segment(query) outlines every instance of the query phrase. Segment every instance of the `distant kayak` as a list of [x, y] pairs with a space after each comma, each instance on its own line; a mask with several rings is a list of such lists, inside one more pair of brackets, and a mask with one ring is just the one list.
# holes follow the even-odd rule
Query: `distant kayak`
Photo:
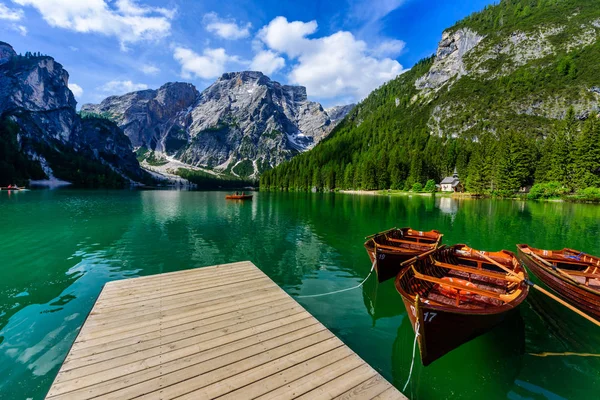
[[241, 194], [243, 195], [226, 195], [225, 197], [226, 199], [235, 200], [251, 200], [253, 197], [253, 195], [245, 194]]

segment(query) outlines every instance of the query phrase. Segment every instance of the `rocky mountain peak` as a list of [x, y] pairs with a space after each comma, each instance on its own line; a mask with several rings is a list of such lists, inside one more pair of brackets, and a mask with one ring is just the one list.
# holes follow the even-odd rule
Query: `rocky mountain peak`
[[19, 126], [19, 151], [34, 162], [38, 162], [46, 175], [51, 178], [56, 170], [60, 171], [56, 176], [64, 180], [81, 179], [77, 184], [88, 184], [83, 176], [86, 173], [71, 174], [66, 166], [73, 163], [73, 159], [86, 160], [77, 167], [97, 174], [99, 170], [108, 175], [119, 175], [127, 180], [136, 179], [143, 179], [143, 174], [132, 151], [131, 143], [119, 128], [110, 121], [92, 118], [82, 120], [76, 111], [76, 100], [68, 87], [69, 75], [62, 65], [51, 57], [29, 52], [22, 56], [16, 54], [10, 45], [0, 41], [0, 58], [7, 61], [0, 64], [0, 115], [4, 114]]
[[13, 57], [17, 55], [12, 46], [7, 43], [0, 41], [0, 64], [4, 64], [5, 63]]
[[82, 110], [108, 115], [122, 128], [136, 147], [143, 147], [168, 155], [193, 166], [211, 168], [241, 176], [256, 176], [265, 170], [311, 147], [328, 134], [349, 108], [336, 113], [335, 123], [320, 104], [308, 100], [306, 88], [301, 86], [282, 85], [258, 71], [226, 72], [211, 85], [199, 94], [193, 85], [186, 83], [169, 83], [154, 91], [145, 91], [107, 98], [98, 105], [83, 105]]

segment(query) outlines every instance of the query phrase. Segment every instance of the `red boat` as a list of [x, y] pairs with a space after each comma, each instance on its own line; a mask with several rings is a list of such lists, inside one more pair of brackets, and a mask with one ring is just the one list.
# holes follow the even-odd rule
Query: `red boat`
[[600, 320], [600, 258], [575, 250], [566, 248], [562, 250], [546, 250], [533, 248], [525, 244], [517, 245], [519, 258], [532, 273], [571, 305]]
[[529, 286], [525, 283], [529, 277], [513, 253], [505, 250], [498, 252], [481, 252], [460, 244], [448, 248], [442, 247], [421, 259], [414, 259], [405, 263], [403, 271], [396, 278], [395, 285], [402, 298], [413, 328], [418, 335], [418, 342], [423, 365], [428, 365], [452, 350], [490, 330], [504, 320], [508, 313], [515, 309], [528, 295]]
[[253, 197], [253, 195], [245, 194], [235, 194], [233, 195], [226, 195], [225, 197], [226, 199], [237, 200], [251, 200]]
[[25, 189], [25, 187], [9, 186], [7, 187], [0, 187], [0, 190], [11, 191], [17, 191]]
[[437, 248], [441, 243], [443, 235], [437, 230], [425, 231], [419, 231], [408, 228], [393, 228], [383, 232], [369, 236], [364, 244], [371, 261], [375, 266], [379, 282], [382, 282], [394, 277], [401, 271], [400, 264], [403, 262]]

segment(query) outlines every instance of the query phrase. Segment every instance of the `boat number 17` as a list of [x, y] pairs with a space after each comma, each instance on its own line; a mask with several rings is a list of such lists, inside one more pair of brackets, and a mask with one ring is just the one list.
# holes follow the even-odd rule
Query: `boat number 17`
[[[433, 319], [437, 314], [438, 313], [432, 312], [426, 312], [423, 314], [423, 318], [424, 322], [431, 322]], [[415, 307], [411, 305], [410, 308], [413, 315], [414, 316], [416, 317], [416, 311]]]
[[438, 313], [432, 312], [425, 312], [423, 315], [424, 322], [431, 322], [433, 319], [437, 314]]

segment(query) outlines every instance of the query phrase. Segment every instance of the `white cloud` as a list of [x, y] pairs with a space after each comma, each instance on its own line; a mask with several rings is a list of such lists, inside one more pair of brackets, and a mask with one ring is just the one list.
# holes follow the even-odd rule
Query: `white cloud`
[[212, 49], [210, 48], [205, 49], [201, 55], [189, 49], [177, 46], [174, 50], [174, 58], [181, 66], [181, 74], [184, 79], [189, 79], [195, 76], [204, 79], [211, 79], [219, 76], [226, 71], [227, 64], [232, 63], [244, 63], [236, 56], [231, 56], [226, 53], [225, 49], [221, 48]]
[[126, 44], [146, 40], [157, 40], [170, 34], [171, 26], [170, 20], [173, 18], [175, 11], [163, 8], [140, 6], [133, 0], [118, 0], [114, 3], [100, 0], [14, 0], [12, 1], [22, 6], [31, 6], [38, 10], [44, 19], [50, 26], [62, 28], [83, 33], [97, 33], [118, 38], [121, 44], [122, 49], [126, 49]]
[[372, 51], [372, 55], [379, 57], [396, 57], [400, 55], [404, 49], [406, 45], [405, 41], [399, 40], [389, 39], [391, 40], [386, 40], [382, 42]]
[[16, 21], [20, 21], [23, 18], [24, 14], [22, 10], [18, 9], [14, 9], [8, 8], [5, 4], [1, 3], [0, 4], [0, 20]]
[[79, 48], [74, 46], [69, 46], [69, 49], [74, 52], [80, 51], [79, 50]]
[[351, 9], [350, 13], [352, 18], [361, 21], [374, 22], [381, 19], [397, 9], [404, 4], [406, 0], [353, 0], [351, 3]]
[[244, 38], [250, 35], [251, 24], [249, 23], [243, 26], [238, 24], [234, 19], [221, 19], [216, 13], [212, 12], [204, 15], [203, 20], [206, 30], [219, 36], [222, 38], [231, 40]]
[[147, 75], [155, 75], [159, 73], [160, 71], [160, 69], [154, 65], [150, 64], [144, 64], [140, 66], [140, 71]]
[[80, 98], [82, 95], [84, 91], [82, 87], [75, 83], [69, 83], [68, 86], [71, 91], [76, 98]]
[[[271, 49], [285, 54], [289, 58], [297, 61], [293, 66], [288, 78], [293, 83], [306, 86], [309, 94], [320, 98], [349, 97], [359, 101], [378, 86], [403, 72], [403, 68], [397, 61], [390, 58], [378, 57], [368, 50], [366, 42], [356, 39], [351, 32], [340, 31], [329, 36], [313, 39], [306, 37], [317, 31], [317, 23], [313, 21], [306, 23], [298, 21], [289, 22], [283, 17], [278, 17], [259, 31], [259, 38]], [[382, 45], [387, 48], [398, 49], [399, 43]]]
[[268, 50], [262, 50], [257, 53], [253, 59], [250, 66], [252, 70], [260, 71], [267, 75], [269, 75], [283, 68], [285, 64], [285, 60], [276, 53], [272, 51]]
[[19, 32], [22, 36], [26, 36], [28, 32], [27, 28], [25, 26], [21, 25], [17, 25], [13, 27], [17, 30], [15, 31]]
[[118, 81], [119, 80], [114, 80], [109, 82], [98, 88], [103, 92], [107, 93], [111, 95], [119, 95], [136, 91], [148, 89], [148, 85], [143, 83], [135, 83], [130, 80]]
[[311, 40], [305, 37], [316, 32], [317, 28], [317, 21], [312, 21], [305, 23], [300, 21], [288, 22], [286, 18], [281, 16], [275, 18], [266, 26], [259, 31], [258, 37], [269, 47], [277, 51], [286, 53], [291, 57], [296, 57], [309, 49]]

